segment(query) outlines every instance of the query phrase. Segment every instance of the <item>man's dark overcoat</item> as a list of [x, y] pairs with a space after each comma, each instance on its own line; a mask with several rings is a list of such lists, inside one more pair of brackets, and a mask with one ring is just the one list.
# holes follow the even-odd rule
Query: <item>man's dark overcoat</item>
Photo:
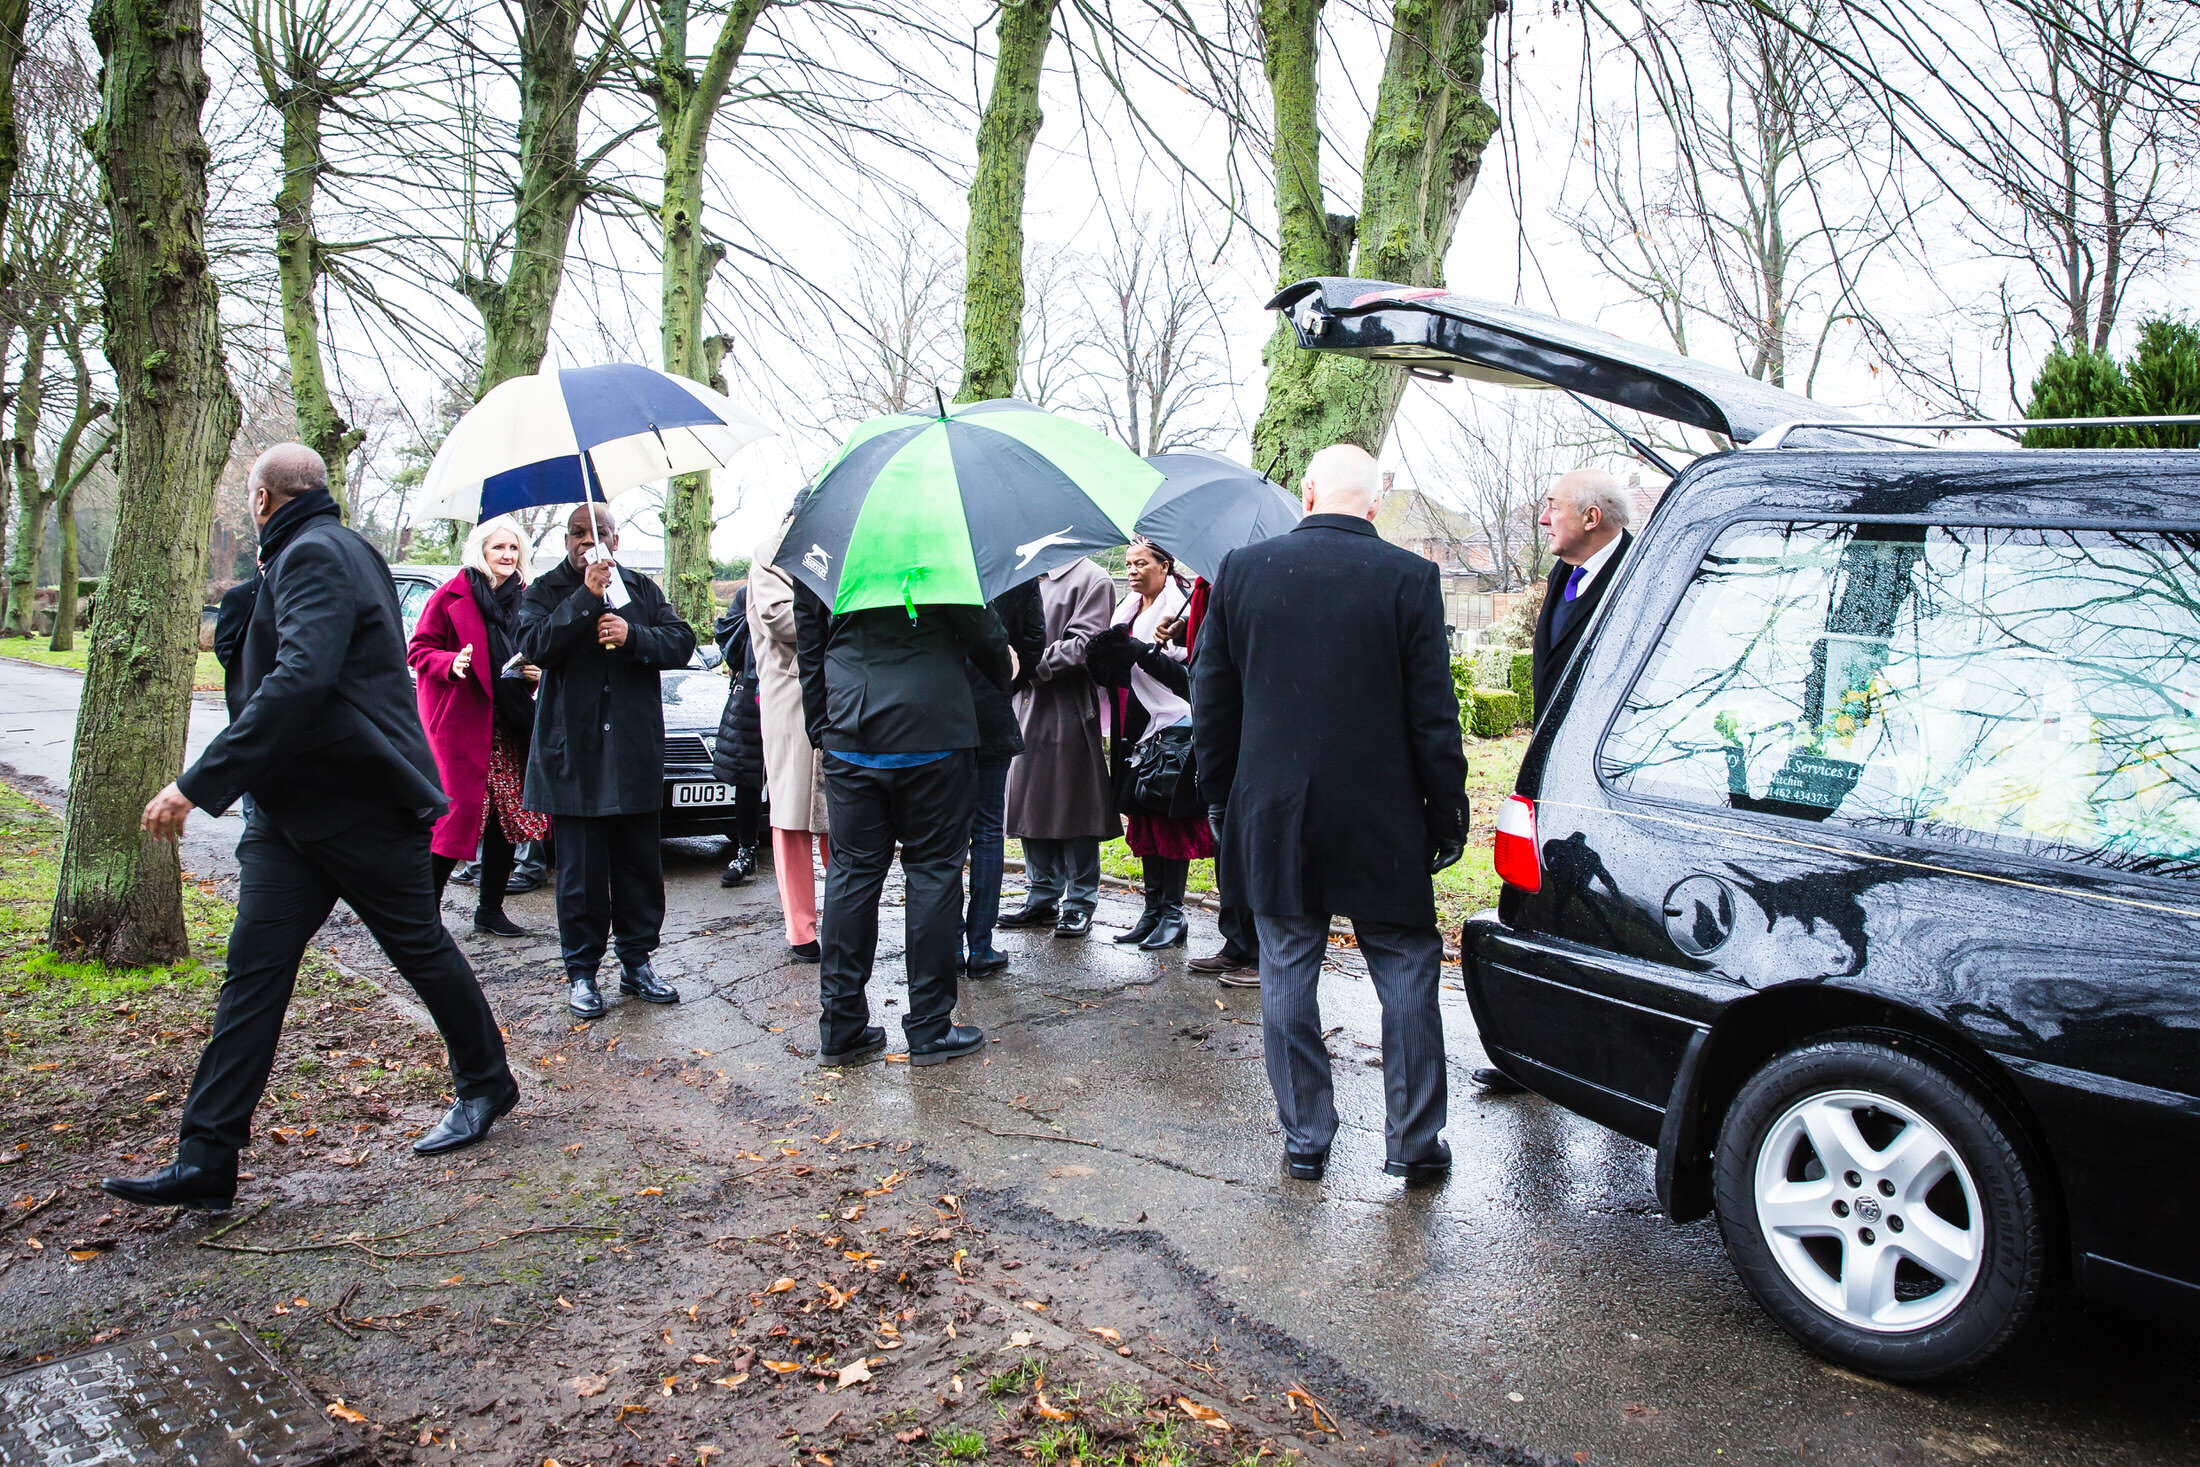
[[177, 783], [194, 805], [218, 816], [246, 792], [279, 830], [313, 841], [338, 833], [384, 807], [440, 816], [448, 804], [421, 725], [406, 659], [406, 633], [388, 564], [369, 542], [344, 526], [332, 496], [317, 490], [283, 503], [262, 531], [263, 576], [232, 656], [229, 696], [234, 717]]
[[1466, 769], [1436, 564], [1383, 541], [1367, 520], [1317, 513], [1289, 533], [1233, 552], [1221, 563], [1197, 641], [1191, 677], [1197, 766], [1205, 800], [1228, 808], [1218, 864], [1224, 903], [1275, 916], [1322, 914], [1419, 927], [1436, 921], [1429, 858], [1439, 842], [1464, 842], [1467, 825]]
[[1574, 568], [1562, 561], [1555, 563], [1547, 579], [1544, 598], [1533, 636], [1531, 671], [1534, 701], [1533, 714], [1539, 719], [1579, 641], [1626, 560], [1633, 538], [1630, 532], [1622, 530], [1618, 547], [1597, 576], [1571, 603], [1564, 602], [1564, 587]]
[[629, 624], [626, 644], [606, 650], [597, 640], [597, 620], [612, 607], [589, 590], [568, 559], [532, 583], [521, 605], [520, 652], [543, 671], [523, 796], [526, 809], [556, 815], [591, 817], [658, 812], [663, 802], [663, 721], [660, 670], [686, 666], [696, 647], [696, 635], [649, 577], [617, 567], [630, 601], [616, 612]]

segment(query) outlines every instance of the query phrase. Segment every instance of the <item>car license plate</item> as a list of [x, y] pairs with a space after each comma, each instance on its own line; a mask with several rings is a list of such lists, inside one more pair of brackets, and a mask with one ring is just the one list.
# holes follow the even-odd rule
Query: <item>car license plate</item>
[[736, 792], [733, 786], [714, 781], [679, 782], [672, 787], [672, 803], [675, 808], [684, 807], [730, 805], [735, 802]]

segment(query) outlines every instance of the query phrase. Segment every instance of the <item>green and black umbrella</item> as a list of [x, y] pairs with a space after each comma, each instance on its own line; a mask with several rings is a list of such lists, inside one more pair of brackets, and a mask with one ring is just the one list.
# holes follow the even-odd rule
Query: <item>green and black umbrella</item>
[[858, 428], [807, 493], [782, 541], [776, 564], [814, 590], [836, 613], [919, 604], [979, 604], [1078, 557], [1124, 544], [1162, 474], [1117, 442], [1085, 426], [1020, 401], [1003, 399], [954, 406], [935, 415], [897, 414], [871, 419]]

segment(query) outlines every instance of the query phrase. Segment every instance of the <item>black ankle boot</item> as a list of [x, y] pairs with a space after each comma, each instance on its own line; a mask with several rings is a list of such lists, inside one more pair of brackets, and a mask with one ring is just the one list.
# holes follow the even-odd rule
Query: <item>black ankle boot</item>
[[1141, 944], [1151, 935], [1167, 906], [1166, 875], [1162, 868], [1162, 863], [1152, 858], [1144, 858], [1142, 862], [1145, 904], [1141, 918], [1132, 928], [1114, 937], [1113, 941], [1122, 945]]
[[1150, 932], [1138, 945], [1143, 950], [1154, 951], [1186, 945], [1188, 939], [1188, 924], [1180, 906], [1170, 906], [1162, 910]]

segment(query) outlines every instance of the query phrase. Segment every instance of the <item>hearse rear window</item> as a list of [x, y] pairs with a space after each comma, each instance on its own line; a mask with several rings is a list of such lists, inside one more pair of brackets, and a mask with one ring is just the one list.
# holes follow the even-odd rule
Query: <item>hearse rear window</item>
[[2200, 873], [2200, 534], [1748, 522], [1724, 531], [1707, 556], [1600, 751], [1601, 777], [1621, 791], [2167, 876]]

